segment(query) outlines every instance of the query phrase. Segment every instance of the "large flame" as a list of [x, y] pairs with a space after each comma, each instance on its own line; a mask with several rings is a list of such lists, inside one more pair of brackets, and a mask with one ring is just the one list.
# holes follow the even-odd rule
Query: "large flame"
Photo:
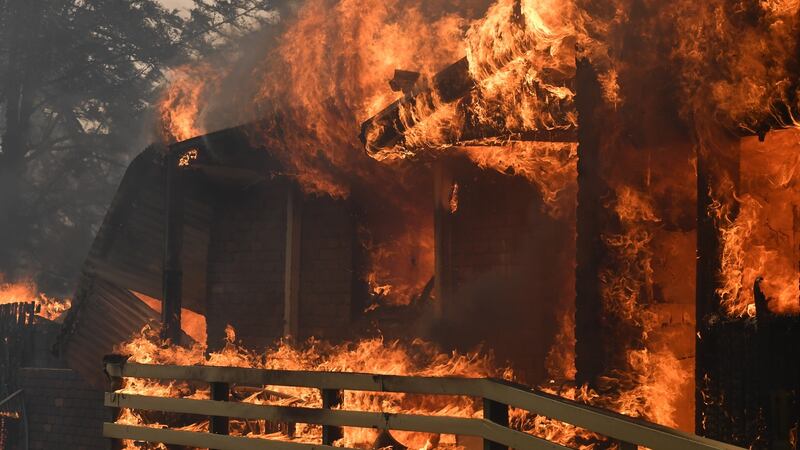
[[[308, 0], [256, 74], [258, 95], [248, 110], [262, 120], [262, 129], [254, 137], [283, 162], [285, 174], [298, 180], [306, 192], [346, 198], [358, 182], [383, 192], [404, 211], [418, 211], [401, 183], [406, 161], [456, 152], [466, 156], [480, 167], [525, 177], [540, 190], [550, 213], [564, 219], [571, 211], [561, 203], [562, 193], [574, 188], [577, 156], [575, 144], [514, 142], [520, 133], [571, 130], [578, 124], [574, 106], [576, 57], [588, 58], [599, 70], [604, 100], [617, 109], [626, 101], [620, 87], [631, 69], [620, 58], [622, 42], [631, 40], [624, 27], [635, 21], [631, 2], [620, 0], [498, 0], [480, 20], [469, 22], [466, 15], [430, 6], [420, 0]], [[741, 2], [680, 0], [661, 4], [655, 19], [663, 28], [642, 31], [649, 42], [670, 49], [674, 82], [681, 87], [675, 98], [687, 122], [707, 116], [725, 128], [763, 133], [767, 124], [795, 125], [792, 113], [796, 108], [798, 4], [796, 0]], [[618, 182], [607, 206], [620, 228], [601, 237], [613, 262], [601, 275], [603, 307], [626, 328], [619, 373], [606, 374], [610, 388], [598, 404], [668, 425], [676, 424], [676, 399], [688, 372], [660, 333], [656, 305], [663, 300], [655, 287], [655, 235], [663, 229], [669, 211], [654, 207], [650, 192]], [[757, 190], [737, 192], [740, 205], [738, 215], [723, 205], [713, 211], [721, 225], [722, 286], [717, 293], [730, 316], [754, 315], [753, 285], [761, 278], [773, 312], [798, 312], [797, 256], [789, 252], [779, 233], [771, 233], [767, 217], [784, 198]], [[419, 216], [410, 212], [409, 227], [384, 243], [368, 241], [371, 255], [370, 282], [376, 294], [408, 299], [427, 282], [433, 259], [431, 239], [419, 239]], [[164, 127], [176, 141], [201, 133], [210, 127], [203, 123], [203, 76], [177, 78], [165, 100]], [[387, 164], [376, 170], [357, 138], [360, 123], [402, 97], [399, 114], [403, 127], [400, 143], [379, 149], [375, 138], [385, 131], [379, 124], [365, 133], [371, 156]], [[458, 99], [445, 101], [433, 86], [435, 72], [465, 56], [474, 87]], [[551, 372], [568, 379], [574, 370], [568, 345], [551, 351]], [[421, 72], [419, 80], [406, 94], [393, 91], [388, 83], [397, 68]], [[789, 165], [776, 164], [769, 172], [774, 185], [785, 192], [793, 187], [795, 160]], [[571, 341], [571, 311], [565, 313], [561, 340]], [[711, 188], [714, 195], [737, 188], [729, 179]], [[462, 142], [464, 128], [481, 131], [471, 142]], [[573, 388], [571, 396], [588, 399], [595, 395]], [[711, 143], [698, 136], [699, 148], [711, 151]], [[457, 190], [454, 186], [450, 208], [458, 209]], [[361, 363], [344, 358], [352, 371]], [[338, 359], [344, 350], [328, 349]]]
[[171, 71], [168, 77], [169, 83], [159, 102], [161, 129], [164, 139], [169, 142], [180, 142], [204, 134], [208, 131], [204, 123], [204, 113], [211, 94], [221, 74], [206, 63], [200, 62], [195, 64], [182, 66]]

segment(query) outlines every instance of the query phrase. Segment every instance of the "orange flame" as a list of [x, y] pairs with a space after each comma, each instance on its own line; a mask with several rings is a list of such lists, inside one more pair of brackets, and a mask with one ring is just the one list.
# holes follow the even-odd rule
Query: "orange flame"
[[[48, 320], [54, 321], [59, 319], [71, 306], [71, 299], [61, 299], [49, 297], [42, 293], [38, 293], [36, 285], [30, 281], [18, 283], [4, 283], [0, 284], [0, 305], [4, 304], [19, 303], [35, 303], [35, 310], [37, 315]], [[2, 274], [0, 274], [0, 279], [2, 279]]]
[[180, 142], [207, 133], [203, 121], [204, 109], [208, 102], [209, 90], [219, 79], [221, 75], [209, 65], [202, 62], [190, 65], [185, 65], [171, 71], [168, 77], [170, 81], [159, 103], [161, 126], [164, 137], [168, 142]]

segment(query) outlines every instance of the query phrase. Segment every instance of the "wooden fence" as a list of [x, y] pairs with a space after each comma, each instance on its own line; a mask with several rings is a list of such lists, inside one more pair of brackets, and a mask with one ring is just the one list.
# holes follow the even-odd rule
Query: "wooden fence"
[[[186, 431], [109, 423], [104, 424], [104, 436], [115, 439], [123, 439], [224, 450], [274, 449], [279, 450], [333, 449], [333, 442], [342, 436], [342, 426], [482, 437], [485, 450], [516, 449], [564, 449], [569, 448], [508, 427], [509, 406], [582, 428], [620, 442], [620, 449], [627, 450], [640, 446], [656, 450], [744, 450], [737, 447], [588, 406], [500, 380], [476, 378], [396, 376], [358, 373], [295, 371], [205, 366], [164, 366], [124, 362], [121, 357], [109, 357], [105, 364], [106, 372], [115, 386], [124, 377], [164, 380], [180, 380], [209, 383], [211, 387], [211, 400], [154, 397], [107, 392], [104, 403], [108, 407], [210, 416], [209, 432]], [[483, 418], [472, 418], [358, 411], [336, 409], [345, 390], [393, 393], [462, 396], [483, 399]], [[229, 418], [323, 425], [322, 445], [227, 435]], [[239, 386], [287, 386], [320, 389], [323, 401], [322, 408], [263, 405], [229, 401], [229, 391], [232, 384]]]

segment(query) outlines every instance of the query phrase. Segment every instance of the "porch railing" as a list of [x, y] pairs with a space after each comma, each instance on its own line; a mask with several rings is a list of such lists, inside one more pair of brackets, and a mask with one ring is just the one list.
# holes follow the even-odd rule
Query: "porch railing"
[[[104, 423], [104, 437], [225, 450], [265, 449], [292, 450], [332, 449], [333, 442], [342, 436], [342, 426], [385, 430], [397, 430], [480, 437], [484, 440], [484, 450], [519, 449], [568, 449], [561, 445], [508, 427], [509, 407], [517, 408], [590, 431], [619, 442], [621, 450], [634, 449], [640, 446], [655, 450], [743, 450], [737, 447], [592, 407], [500, 380], [476, 378], [399, 376], [358, 373], [270, 370], [228, 367], [152, 365], [126, 362], [121, 358], [108, 358], [104, 369], [114, 385], [123, 377], [163, 380], [181, 380], [208, 383], [211, 387], [211, 400], [156, 397], [109, 392], [105, 394], [105, 405], [112, 408], [124, 408], [206, 416], [210, 417], [209, 433], [108, 423]], [[483, 418], [472, 418], [410, 414], [355, 411], [336, 409], [346, 390], [357, 391], [459, 396], [483, 399]], [[323, 425], [322, 445], [228, 435], [228, 418]], [[323, 401], [322, 408], [264, 405], [230, 401], [229, 390], [233, 384], [240, 386], [286, 386], [320, 389]]]

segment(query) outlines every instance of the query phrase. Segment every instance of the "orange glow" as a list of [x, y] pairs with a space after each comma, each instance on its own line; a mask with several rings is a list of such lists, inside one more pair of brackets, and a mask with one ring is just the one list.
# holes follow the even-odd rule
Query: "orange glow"
[[539, 189], [549, 213], [556, 217], [565, 218], [574, 213], [573, 198], [565, 194], [577, 187], [577, 143], [513, 142], [503, 146], [470, 146], [457, 148], [467, 156], [479, 167], [492, 169], [502, 173], [511, 173], [525, 178]]
[[203, 122], [204, 109], [207, 104], [208, 99], [203, 97], [210, 95], [209, 90], [219, 78], [219, 74], [208, 65], [201, 63], [179, 67], [170, 72], [168, 86], [159, 102], [162, 134], [167, 142], [180, 142], [207, 133]]
[[[181, 329], [196, 342], [204, 344], [207, 342], [207, 329], [205, 316], [197, 313], [185, 308], [181, 308]], [[141, 301], [160, 314], [162, 309], [162, 304], [161, 300], [157, 299], [135, 291], [129, 291], [133, 294]]]
[[[59, 319], [71, 306], [71, 299], [60, 299], [46, 296], [45, 294], [37, 292], [37, 286], [31, 281], [16, 283], [4, 283], [0, 284], [0, 305], [4, 304], [19, 303], [35, 303], [35, 311], [36, 315], [48, 320], [54, 321]], [[0, 280], [4, 277], [0, 273]]]
[[388, 242], [374, 243], [367, 242], [367, 250], [369, 254], [369, 267], [366, 279], [373, 295], [380, 304], [395, 305], [408, 305], [421, 296], [427, 284], [434, 274], [434, 245], [432, 225], [431, 221], [421, 221], [417, 227], [406, 231]]
[[[356, 181], [372, 187], [383, 186], [357, 137], [360, 124], [405, 95], [398, 112], [403, 134], [383, 148], [377, 142], [385, 123], [365, 130], [368, 153], [403, 179], [403, 163], [455, 154], [466, 156], [478, 167], [525, 178], [540, 191], [548, 214], [563, 220], [575, 214], [570, 194], [577, 184], [577, 147], [575, 143], [520, 142], [522, 133], [573, 130], [578, 126], [574, 85], [577, 57], [587, 57], [598, 70], [603, 99], [614, 109], [626, 103], [620, 84], [630, 75], [617, 59], [620, 26], [632, 20], [625, 2], [584, 2], [549, 0], [497, 0], [481, 19], [470, 22], [456, 13], [428, 15], [421, 0], [398, 1], [308, 0], [273, 50], [265, 54], [254, 103], [241, 108], [256, 111], [262, 127], [253, 138], [283, 162], [282, 174], [299, 181], [305, 192], [345, 198]], [[674, 24], [675, 36], [665, 37], [681, 91], [675, 97], [688, 123], [696, 117], [713, 117], [720, 127], [758, 131], [767, 120], [794, 127], [798, 123], [780, 109], [794, 96], [792, 62], [797, 58], [798, 0], [753, 1], [752, 18], [723, 0], [695, 1], [666, 2], [658, 22]], [[610, 319], [632, 329], [632, 338], [621, 344], [622, 372], [605, 374], [610, 393], [600, 399], [586, 388], [559, 393], [668, 425], [677, 424], [678, 398], [691, 373], [662, 330], [658, 307], [668, 302], [658, 287], [658, 246], [684, 231], [667, 230], [669, 212], [654, 199], [648, 173], [641, 184], [610, 180], [613, 193], [606, 206], [618, 228], [600, 237], [611, 261], [600, 275], [602, 304]], [[736, 191], [738, 214], [721, 204], [711, 211], [720, 223], [722, 285], [717, 292], [725, 312], [732, 317], [755, 316], [753, 287], [759, 277], [773, 313], [800, 313], [798, 262], [800, 258], [800, 201], [796, 198], [797, 140], [763, 149], [754, 144], [743, 152], [743, 187], [728, 179], [711, 188], [713, 193]], [[369, 255], [367, 277], [373, 295], [392, 305], [411, 304], [434, 273], [432, 225], [412, 214], [404, 231], [383, 242], [363, 241]], [[203, 123], [207, 82], [223, 75], [201, 67], [177, 71], [162, 103], [162, 125], [172, 140], [181, 140], [206, 132]], [[574, 310], [560, 312], [562, 325], [547, 364], [551, 377], [560, 381], [574, 378]], [[458, 99], [445, 102], [434, 88], [434, 73], [465, 56], [473, 88]], [[388, 83], [396, 69], [420, 71], [420, 79], [405, 93], [393, 92]], [[529, 427], [571, 443], [579, 432], [535, 420]], [[348, 358], [351, 349], [327, 348], [317, 356], [344, 361], [343, 370], [358, 370], [363, 362]], [[216, 359], [223, 364], [261, 364], [238, 351]], [[383, 354], [362, 353], [358, 356], [380, 362], [380, 372], [397, 361]], [[464, 129], [488, 130], [500, 137], [463, 139]], [[458, 184], [453, 185], [448, 201], [451, 214], [459, 211]], [[306, 351], [281, 344], [272, 356]], [[590, 17], [591, 5], [608, 9], [608, 17]], [[419, 211], [420, 207], [392, 198], [402, 210]], [[473, 415], [476, 409], [464, 407], [458, 414]], [[368, 441], [350, 434], [348, 443]], [[696, 205], [676, 205], [689, 210]]]
[[[433, 345], [418, 340], [406, 344], [375, 338], [338, 345], [312, 340], [296, 347], [286, 342], [279, 342], [262, 354], [246, 350], [236, 344], [234, 331], [229, 328], [227, 344], [222, 350], [205, 355], [206, 347], [198, 344], [190, 348], [171, 347], [165, 348], [161, 345], [155, 328], [146, 327], [141, 334], [116, 349], [119, 353], [131, 355], [131, 360], [143, 363], [251, 367], [270, 369], [337, 371], [416, 375], [423, 376], [513, 377], [509, 370], [496, 368], [491, 357], [475, 353], [449, 355], [440, 353]], [[472, 417], [480, 414], [481, 405], [471, 398], [387, 394], [347, 391], [342, 408], [355, 410], [418, 413]], [[269, 403], [290, 404], [297, 406], [320, 407], [322, 403], [319, 390], [278, 386], [265, 386], [260, 390], [251, 394], [243, 401], [261, 404]], [[121, 392], [188, 398], [208, 398], [208, 389], [191, 388], [188, 384], [176, 383], [161, 384], [150, 380], [126, 379]], [[349, 446], [371, 444], [378, 435], [375, 430], [346, 428], [343, 441], [338, 444]], [[395, 437], [403, 443], [413, 448], [423, 448], [434, 436], [425, 433], [394, 432]], [[233, 421], [232, 433], [254, 437], [265, 437], [263, 422], [258, 431], [247, 424]], [[295, 440], [314, 441], [321, 437], [319, 428], [297, 425]], [[128, 410], [120, 418], [126, 423], [145, 424], [146, 419]], [[287, 436], [271, 436], [287, 440]], [[453, 436], [441, 438], [452, 440]]]

